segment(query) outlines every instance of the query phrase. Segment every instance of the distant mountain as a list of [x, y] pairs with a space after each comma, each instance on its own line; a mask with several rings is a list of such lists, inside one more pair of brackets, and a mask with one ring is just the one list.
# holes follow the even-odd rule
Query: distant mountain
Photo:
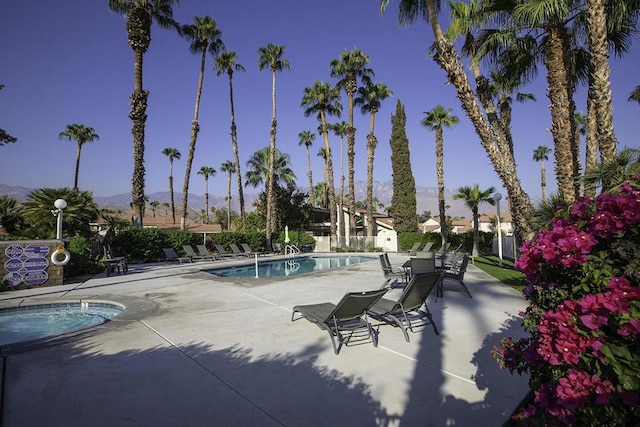
[[[438, 208], [437, 189], [433, 187], [416, 187], [417, 210], [420, 214], [429, 210], [434, 217], [438, 214]], [[94, 201], [100, 206], [112, 209], [130, 209], [131, 193], [125, 193], [112, 196], [100, 196], [94, 195]], [[449, 216], [471, 218], [471, 212], [465, 206], [463, 201], [453, 199], [454, 191], [445, 191], [445, 203], [450, 207], [446, 210]], [[390, 206], [393, 192], [393, 181], [380, 182], [374, 181], [373, 195], [385, 206]], [[23, 187], [0, 184], [0, 195], [7, 195], [19, 201], [25, 201], [33, 189]], [[189, 194], [188, 203], [189, 207], [197, 210], [204, 209], [204, 195]], [[209, 194], [209, 207], [226, 208], [225, 196]], [[170, 192], [156, 192], [147, 195], [149, 200], [164, 203], [170, 202]], [[358, 180], [355, 184], [356, 200], [366, 200], [366, 182]], [[252, 204], [259, 195], [244, 193], [246, 210], [253, 210]], [[174, 193], [174, 199], [177, 209], [181, 206], [182, 193]], [[238, 197], [233, 197], [231, 206], [233, 210], [239, 211]], [[301, 191], [308, 191], [305, 186]]]

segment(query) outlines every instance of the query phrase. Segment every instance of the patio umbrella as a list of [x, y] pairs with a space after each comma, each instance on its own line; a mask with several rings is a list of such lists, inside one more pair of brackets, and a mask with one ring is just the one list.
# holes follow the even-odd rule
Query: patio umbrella
[[285, 226], [285, 240], [284, 240], [287, 245], [290, 241], [289, 236], [289, 231], [288, 226]]

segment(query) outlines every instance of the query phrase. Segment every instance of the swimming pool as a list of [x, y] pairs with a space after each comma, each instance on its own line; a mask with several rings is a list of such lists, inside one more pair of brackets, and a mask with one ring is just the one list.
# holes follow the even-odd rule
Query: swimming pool
[[376, 258], [365, 256], [344, 255], [342, 256], [314, 257], [300, 257], [284, 259], [259, 261], [257, 275], [256, 274], [256, 264], [220, 268], [205, 270], [209, 273], [221, 277], [271, 277], [295, 275], [341, 267], [375, 260]]
[[105, 322], [122, 312], [125, 307], [114, 303], [92, 302], [74, 302], [72, 303], [55, 303], [23, 306], [0, 309], [0, 345], [12, 344], [71, 332], [100, 324]]

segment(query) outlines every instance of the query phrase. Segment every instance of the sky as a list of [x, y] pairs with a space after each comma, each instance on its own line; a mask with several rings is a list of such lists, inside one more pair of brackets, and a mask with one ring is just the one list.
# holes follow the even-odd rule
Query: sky
[[[359, 49], [369, 56], [375, 82], [385, 83], [394, 93], [384, 101], [376, 118], [375, 132], [379, 142], [375, 155], [374, 180], [383, 182], [392, 180], [389, 141], [392, 115], [399, 99], [405, 106], [412, 169], [417, 186], [436, 187], [435, 134], [420, 124], [425, 112], [440, 104], [460, 118], [460, 124], [444, 130], [444, 186], [455, 192], [458, 187], [477, 185], [506, 193], [444, 73], [426, 54], [434, 36], [424, 21], [403, 28], [397, 21], [398, 2], [391, 2], [384, 16], [379, 13], [379, 1], [362, 0], [310, 2], [295, 0], [251, 1], [184, 0], [174, 8], [174, 18], [181, 24], [192, 23], [195, 16], [210, 15], [216, 22], [228, 51], [235, 51], [246, 72], [234, 74], [234, 96], [240, 160], [243, 174], [247, 171], [246, 162], [254, 152], [268, 146], [271, 117], [271, 71], [258, 68], [258, 49], [270, 43], [285, 46], [284, 57], [292, 67], [277, 73], [277, 148], [290, 155], [299, 187], [307, 187], [307, 155], [297, 136], [303, 130], [317, 130], [317, 118], [305, 116], [300, 105], [304, 89], [319, 81], [337, 83], [330, 75], [330, 62], [346, 50]], [[133, 88], [133, 53], [127, 44], [125, 18], [109, 11], [106, 1], [69, 0], [58, 2], [25, 0], [4, 3], [0, 8], [4, 23], [0, 28], [0, 85], [0, 126], [19, 140], [0, 148], [0, 184], [33, 188], [73, 187], [77, 143], [58, 140], [67, 124], [78, 123], [94, 128], [101, 140], [83, 145], [78, 187], [106, 197], [130, 192], [133, 167], [131, 126], [128, 101]], [[182, 191], [201, 55], [190, 54], [188, 41], [154, 24], [151, 45], [144, 59], [144, 88], [150, 91], [145, 136], [146, 194], [168, 190], [169, 160], [161, 153], [164, 148], [178, 148], [183, 159], [174, 161], [174, 191]], [[188, 192], [204, 196], [204, 178], [196, 173], [203, 166], [211, 166], [219, 172], [209, 180], [209, 194], [226, 195], [227, 174], [219, 171], [222, 162], [232, 159], [228, 78], [213, 72], [213, 58], [208, 56], [199, 116], [200, 128]], [[538, 101], [514, 105], [512, 128], [518, 172], [523, 187], [534, 202], [540, 199], [540, 164], [531, 160], [534, 149], [540, 145], [553, 146], [543, 67], [537, 79], [521, 91], [534, 94]], [[640, 50], [637, 38], [628, 57], [611, 60], [615, 127], [620, 146], [638, 147], [637, 122], [640, 117], [640, 105], [626, 101], [630, 93], [640, 82]], [[356, 110], [355, 181], [366, 181], [366, 137], [370, 119]], [[319, 135], [311, 148], [313, 183], [323, 180], [323, 161], [316, 155], [323, 142]], [[340, 141], [332, 135], [330, 142], [334, 154], [335, 182], [339, 183]], [[552, 156], [547, 164], [547, 193], [556, 190]], [[579, 111], [585, 112], [585, 87], [580, 87], [576, 98]], [[343, 114], [339, 120], [347, 120], [347, 99], [343, 94]], [[446, 21], [448, 12], [444, 8], [440, 19]], [[246, 188], [245, 192], [258, 193], [261, 189]]]

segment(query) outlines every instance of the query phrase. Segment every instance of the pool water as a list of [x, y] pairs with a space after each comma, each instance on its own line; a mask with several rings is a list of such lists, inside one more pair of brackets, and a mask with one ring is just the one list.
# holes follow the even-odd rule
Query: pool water
[[[364, 256], [356, 256], [347, 255], [343, 256], [317, 257], [301, 257], [275, 260], [259, 261], [257, 277], [271, 277], [295, 275], [336, 268], [375, 260], [375, 258]], [[207, 272], [221, 277], [256, 277], [256, 267], [254, 263], [249, 265], [220, 268], [207, 270]]]
[[11, 344], [26, 341], [67, 333], [103, 323], [117, 315], [123, 311], [123, 307], [115, 304], [84, 302], [80, 303], [58, 303], [16, 307], [7, 309], [0, 309], [0, 345]]

